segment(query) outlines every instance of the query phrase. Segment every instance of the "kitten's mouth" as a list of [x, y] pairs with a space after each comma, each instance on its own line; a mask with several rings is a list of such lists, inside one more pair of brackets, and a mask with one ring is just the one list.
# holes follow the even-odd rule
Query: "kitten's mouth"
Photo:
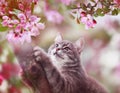
[[55, 54], [53, 55], [60, 57], [58, 58], [65, 59], [61, 56], [63, 55], [61, 55], [56, 52], [52, 54]]

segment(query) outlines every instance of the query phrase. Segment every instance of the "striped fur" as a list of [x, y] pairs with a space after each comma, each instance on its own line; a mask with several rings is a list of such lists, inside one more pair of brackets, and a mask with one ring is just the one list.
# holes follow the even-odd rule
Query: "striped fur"
[[71, 42], [63, 40], [64, 41], [58, 42], [56, 43], [51, 46], [48, 52], [48, 54], [44, 52], [41, 48], [37, 47], [33, 50], [35, 51], [34, 53], [37, 62], [42, 64], [46, 73], [47, 78], [53, 93], [107, 93], [105, 89], [96, 81], [87, 75], [81, 65], [78, 49], [76, 45]]

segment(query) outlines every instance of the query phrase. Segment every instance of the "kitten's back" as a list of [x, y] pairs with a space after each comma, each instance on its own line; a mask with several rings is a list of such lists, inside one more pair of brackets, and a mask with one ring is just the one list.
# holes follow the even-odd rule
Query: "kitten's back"
[[[87, 77], [87, 89], [88, 89], [88, 91], [90, 91], [89, 93], [108, 93], [107, 89], [105, 89], [105, 87], [93, 78], [89, 76]], [[88, 93], [88, 92], [87, 93]]]

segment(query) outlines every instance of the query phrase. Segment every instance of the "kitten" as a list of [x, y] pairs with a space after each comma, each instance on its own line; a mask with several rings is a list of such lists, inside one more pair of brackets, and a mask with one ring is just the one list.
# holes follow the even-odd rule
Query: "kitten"
[[89, 76], [87, 74], [84, 70], [81, 64], [81, 62], [79, 56], [83, 48], [83, 44], [84, 46], [82, 39], [78, 40], [76, 43], [72, 43], [72, 42], [66, 40], [62, 40], [62, 37], [59, 35], [56, 39], [54, 44], [49, 48], [48, 54], [44, 52], [41, 48], [37, 47], [34, 48], [34, 53], [36, 61], [38, 64], [42, 64], [42, 65], [44, 68], [50, 87], [52, 91], [52, 93], [107, 93], [107, 92], [102, 85], [100, 85], [97, 81], [93, 79]]

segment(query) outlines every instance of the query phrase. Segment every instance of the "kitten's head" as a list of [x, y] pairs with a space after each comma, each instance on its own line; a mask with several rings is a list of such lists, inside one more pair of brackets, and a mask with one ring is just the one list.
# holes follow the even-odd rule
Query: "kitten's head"
[[84, 44], [83, 39], [80, 39], [75, 42], [76, 43], [69, 42], [71, 41], [63, 40], [61, 36], [62, 35], [58, 35], [55, 40], [55, 43], [50, 47], [48, 52], [52, 59], [53, 60], [59, 62], [70, 62], [79, 60], [79, 56], [82, 50], [83, 50]]

